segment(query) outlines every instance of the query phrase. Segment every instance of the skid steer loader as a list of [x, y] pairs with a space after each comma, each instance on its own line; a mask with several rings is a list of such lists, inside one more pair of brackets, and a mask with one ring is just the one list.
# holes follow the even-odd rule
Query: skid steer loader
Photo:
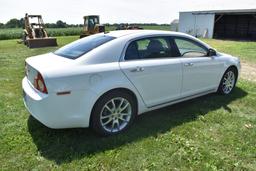
[[81, 38], [94, 34], [98, 33], [105, 32], [105, 27], [104, 25], [100, 25], [99, 16], [97, 15], [90, 15], [88, 16], [84, 16], [84, 22], [83, 31], [80, 35], [80, 39]]
[[[35, 48], [53, 46], [57, 46], [57, 42], [56, 38], [52, 37], [48, 37], [47, 33], [44, 26], [43, 20], [41, 15], [31, 15], [25, 14], [24, 21], [25, 26], [22, 38], [22, 42], [30, 48]], [[33, 20], [31, 19], [35, 20], [35, 23], [31, 23], [30, 20]]]

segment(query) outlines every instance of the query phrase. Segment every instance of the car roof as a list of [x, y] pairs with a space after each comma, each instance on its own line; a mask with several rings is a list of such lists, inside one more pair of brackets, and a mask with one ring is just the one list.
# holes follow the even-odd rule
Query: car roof
[[107, 35], [118, 38], [120, 37], [127, 36], [145, 36], [149, 35], [147, 36], [154, 35], [168, 35], [177, 36], [181, 35], [186, 36], [188, 35], [183, 33], [170, 31], [156, 30], [119, 30], [117, 31], [111, 31], [105, 34]]
[[157, 30], [120, 30], [116, 31], [111, 31], [108, 33], [105, 34], [114, 37], [115, 37], [118, 39], [123, 38], [124, 41], [128, 41], [135, 38], [145, 37], [150, 36], [148, 37], [155, 36], [175, 36], [182, 37], [186, 38], [191, 39], [202, 44], [203, 45], [208, 48], [210, 48], [210, 46], [209, 45], [194, 37], [190, 35], [184, 33], [171, 31]]

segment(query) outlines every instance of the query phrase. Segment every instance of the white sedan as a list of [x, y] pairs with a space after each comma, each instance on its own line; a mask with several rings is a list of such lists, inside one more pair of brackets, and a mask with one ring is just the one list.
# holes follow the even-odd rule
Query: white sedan
[[208, 45], [190, 35], [174, 32], [165, 31], [135, 30], [115, 31], [108, 33], [102, 33], [80, 39], [61, 48], [52, 53], [27, 58], [25, 63], [26, 75], [23, 80], [22, 84], [24, 95], [24, 102], [27, 109], [35, 118], [48, 127], [53, 128], [60, 128], [89, 127], [102, 135], [110, 135], [119, 133], [125, 130], [130, 126], [136, 115], [172, 104], [204, 95], [209, 93], [218, 92], [222, 94], [229, 94], [235, 86], [240, 70], [240, 62], [238, 58], [225, 54], [217, 52]]

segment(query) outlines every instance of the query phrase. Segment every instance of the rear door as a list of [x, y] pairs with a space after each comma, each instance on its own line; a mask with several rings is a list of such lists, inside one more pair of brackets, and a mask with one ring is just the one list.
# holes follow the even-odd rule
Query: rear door
[[136, 88], [142, 97], [145, 103], [148, 107], [152, 107], [161, 104], [174, 100], [180, 97], [182, 80], [182, 66], [181, 62], [179, 58], [173, 58], [173, 53], [172, 48], [170, 44], [169, 37], [151, 37], [149, 38], [145, 38], [133, 41], [127, 47], [125, 55], [124, 60], [120, 62], [120, 66], [123, 71], [128, 78]]

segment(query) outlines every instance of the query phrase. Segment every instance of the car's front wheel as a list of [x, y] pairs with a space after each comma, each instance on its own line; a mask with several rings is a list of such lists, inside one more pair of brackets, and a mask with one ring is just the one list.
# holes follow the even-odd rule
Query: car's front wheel
[[237, 73], [235, 69], [236, 68], [230, 68], [228, 69], [227, 69], [223, 76], [219, 86], [218, 92], [221, 94], [227, 95], [225, 94], [230, 94], [234, 88], [237, 80]]
[[96, 132], [104, 136], [117, 134], [127, 129], [132, 122], [136, 114], [137, 110], [137, 106], [133, 96], [128, 93], [120, 91], [116, 91], [105, 94], [97, 101], [95, 105], [92, 113], [91, 126]]

